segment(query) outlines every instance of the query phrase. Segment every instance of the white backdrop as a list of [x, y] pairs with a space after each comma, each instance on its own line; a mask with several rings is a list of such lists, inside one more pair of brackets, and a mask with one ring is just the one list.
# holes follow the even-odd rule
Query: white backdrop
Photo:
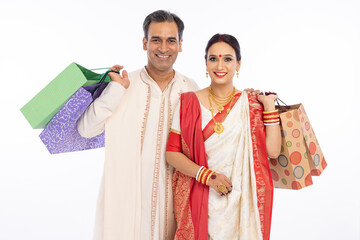
[[146, 54], [142, 49], [142, 21], [147, 14], [158, 9], [165, 9], [177, 13], [185, 22], [183, 50], [175, 65], [176, 69], [194, 79], [203, 88], [210, 83], [205, 77], [204, 50], [207, 40], [215, 33], [230, 33], [238, 38], [242, 48], [242, 66], [239, 79], [235, 79], [237, 88], [253, 87], [258, 89], [276, 91], [282, 100], [289, 104], [303, 102], [328, 163], [328, 167], [320, 178], [314, 178], [314, 185], [299, 191], [275, 189], [272, 230], [272, 240], [360, 239], [359, 180], [359, 108], [357, 102], [355, 82], [360, 80], [359, 66], [360, 62], [360, 3], [356, 0], [309, 0], [297, 1], [275, 0], [246, 1], [242, 0], [212, 1], [110, 1], [74, 0], [52, 1], [0, 0], [0, 25], [1, 111], [0, 124], [2, 128], [0, 142], [0, 240], [26, 239], [47, 240], [69, 239], [80, 240], [91, 239], [98, 189], [103, 169], [104, 149], [56, 155], [50, 155], [38, 137], [40, 130], [33, 130], [18, 110], [71, 62], [76, 62], [87, 68], [108, 67], [117, 63], [124, 65], [130, 71], [145, 66]]

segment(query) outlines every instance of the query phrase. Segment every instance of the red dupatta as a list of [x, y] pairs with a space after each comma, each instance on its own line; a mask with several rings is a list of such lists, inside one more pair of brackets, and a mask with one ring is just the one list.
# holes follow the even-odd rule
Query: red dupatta
[[[208, 207], [209, 187], [199, 183], [195, 179], [185, 175], [175, 169], [173, 176], [173, 186], [175, 213], [177, 224], [175, 239], [185, 239], [208, 240]], [[265, 143], [265, 130], [262, 118], [262, 105], [253, 96], [249, 96], [251, 137], [253, 145], [254, 169], [255, 169], [258, 206], [263, 235], [263, 239], [269, 239], [272, 207], [273, 189]], [[180, 118], [181, 136], [171, 131], [167, 151], [175, 151], [173, 147], [169, 147], [175, 139], [181, 138], [181, 151], [190, 159], [200, 166], [208, 167], [207, 162], [204, 141], [214, 133], [211, 120], [202, 132], [201, 110], [199, 102], [194, 92], [189, 92], [181, 95], [180, 101]], [[220, 120], [225, 110], [215, 116], [216, 120]], [[234, 105], [241, 94], [237, 94], [232, 105]]]

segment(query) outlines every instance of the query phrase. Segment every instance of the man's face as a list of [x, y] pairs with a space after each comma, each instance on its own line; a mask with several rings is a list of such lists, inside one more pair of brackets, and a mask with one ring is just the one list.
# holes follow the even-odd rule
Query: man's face
[[143, 38], [143, 49], [147, 51], [148, 58], [148, 62], [147, 66], [150, 70], [164, 72], [168, 72], [173, 70], [173, 65], [177, 57], [178, 53], [182, 51], [181, 49], [182, 41], [179, 40], [178, 32], [178, 28], [175, 22], [151, 22], [149, 26], [148, 34], [148, 38]]

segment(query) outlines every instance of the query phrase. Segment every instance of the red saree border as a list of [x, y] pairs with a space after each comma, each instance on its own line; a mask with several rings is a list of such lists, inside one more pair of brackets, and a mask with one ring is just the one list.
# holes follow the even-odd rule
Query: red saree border
[[[208, 205], [209, 187], [202, 184], [176, 170], [175, 169], [173, 177], [173, 187], [174, 195], [183, 195], [179, 197], [174, 197], [175, 216], [177, 221], [177, 228], [174, 239], [178, 240], [182, 239], [191, 240], [207, 240], [208, 232]], [[180, 123], [182, 152], [190, 159], [198, 165], [208, 167], [205, 149], [204, 138], [202, 133], [201, 110], [199, 102], [194, 92], [188, 92], [182, 94], [180, 98]]]
[[[204, 138], [205, 142], [214, 132], [215, 123], [214, 122], [212, 118], [207, 125], [205, 127], [203, 131]], [[217, 122], [223, 122], [225, 117], [226, 117], [226, 112], [229, 107], [231, 102], [230, 102], [224, 106], [224, 110], [220, 113], [219, 111], [214, 117], [216, 121]], [[234, 97], [234, 100], [231, 105], [231, 109], [234, 106], [241, 95], [241, 93], [237, 93]]]
[[250, 119], [251, 137], [253, 149], [254, 168], [256, 181], [257, 201], [261, 225], [261, 229], [263, 237], [263, 240], [270, 240], [271, 218], [272, 214], [273, 194], [273, 185], [269, 165], [267, 154], [265, 138], [265, 129], [262, 118], [263, 106], [258, 102], [256, 97], [248, 95]]

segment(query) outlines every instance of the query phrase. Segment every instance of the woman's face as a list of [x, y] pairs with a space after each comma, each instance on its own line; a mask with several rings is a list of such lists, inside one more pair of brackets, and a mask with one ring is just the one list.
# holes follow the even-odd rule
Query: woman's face
[[217, 42], [210, 47], [208, 51], [208, 55], [206, 61], [207, 70], [212, 81], [218, 84], [224, 84], [232, 82], [233, 77], [236, 71], [238, 71], [240, 67], [240, 61], [236, 61], [236, 54], [234, 49], [228, 44], [224, 42]]

